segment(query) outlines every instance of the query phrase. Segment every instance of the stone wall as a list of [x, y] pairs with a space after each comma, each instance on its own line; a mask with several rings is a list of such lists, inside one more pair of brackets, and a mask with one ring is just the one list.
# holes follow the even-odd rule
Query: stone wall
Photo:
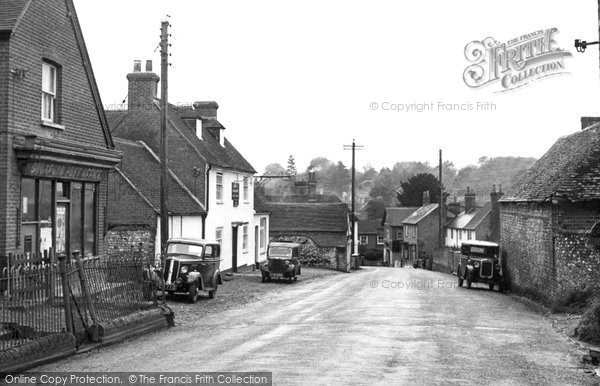
[[591, 229], [595, 222], [600, 220], [599, 202], [587, 202], [582, 204], [520, 203], [501, 203], [501, 241], [506, 264], [507, 276], [511, 289], [524, 294], [551, 306], [558, 305], [577, 292], [600, 289], [600, 251], [589, 243]]
[[292, 242], [301, 244], [301, 256], [300, 261], [303, 266], [313, 266], [323, 268], [346, 270], [346, 259], [345, 252], [341, 254], [337, 247], [322, 247], [316, 244], [313, 240], [306, 236], [290, 235], [276, 235], [270, 237], [270, 242]]
[[149, 264], [156, 264], [154, 255], [156, 231], [150, 228], [141, 226], [122, 226], [110, 229], [105, 238], [108, 256], [123, 256], [129, 254], [133, 256], [144, 258]]

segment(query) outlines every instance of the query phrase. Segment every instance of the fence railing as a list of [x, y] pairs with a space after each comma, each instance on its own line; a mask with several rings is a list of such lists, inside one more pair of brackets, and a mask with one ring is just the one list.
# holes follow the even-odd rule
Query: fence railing
[[8, 255], [0, 271], [0, 351], [27, 343], [51, 334], [63, 332], [72, 332], [78, 338], [78, 342], [97, 339], [97, 325], [138, 311], [157, 307], [157, 302], [151, 280], [146, 279], [145, 271], [146, 265], [145, 260], [128, 254], [122, 257], [106, 257], [80, 258], [76, 252], [70, 260], [63, 255], [56, 255], [52, 251], [41, 256]]

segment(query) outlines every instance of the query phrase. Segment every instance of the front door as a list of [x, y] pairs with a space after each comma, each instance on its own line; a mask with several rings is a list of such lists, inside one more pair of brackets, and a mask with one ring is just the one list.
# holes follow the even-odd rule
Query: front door
[[238, 228], [239, 227], [236, 226], [232, 227], [232, 272], [237, 272], [237, 268], [238, 264], [237, 262], [238, 248]]

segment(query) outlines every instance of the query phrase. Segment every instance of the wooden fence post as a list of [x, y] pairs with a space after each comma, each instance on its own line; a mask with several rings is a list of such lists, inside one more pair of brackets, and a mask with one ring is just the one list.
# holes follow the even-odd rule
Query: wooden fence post
[[56, 256], [59, 261], [59, 270], [61, 278], [63, 299], [65, 315], [66, 330], [70, 333], [74, 334], [73, 327], [71, 309], [69, 288], [68, 285], [68, 274], [66, 265], [66, 261], [67, 257], [65, 253], [58, 253]]
[[96, 342], [100, 340], [99, 327], [97, 320], [97, 316], [95, 308], [89, 289], [87, 285], [87, 281], [85, 277], [84, 267], [83, 263], [81, 259], [80, 252], [74, 252], [73, 256], [75, 259], [79, 273], [79, 277], [82, 291], [85, 299], [92, 323], [91, 330], [91, 337], [90, 337], [93, 342]]

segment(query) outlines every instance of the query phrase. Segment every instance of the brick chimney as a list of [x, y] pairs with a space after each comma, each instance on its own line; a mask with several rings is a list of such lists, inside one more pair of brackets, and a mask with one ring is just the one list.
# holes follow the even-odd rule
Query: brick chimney
[[454, 217], [458, 216], [461, 212], [461, 206], [459, 202], [458, 203], [457, 198], [455, 195], [452, 202], [448, 204], [447, 205], [447, 210], [449, 214], [453, 217]]
[[430, 198], [429, 191], [424, 191], [423, 194], [423, 200], [422, 205], [425, 206], [430, 204]]
[[307, 185], [308, 201], [311, 202], [316, 202], [317, 198], [316, 189], [316, 173], [313, 171], [309, 171], [308, 174], [308, 187]]
[[600, 117], [581, 117], [581, 124], [582, 130], [584, 130], [590, 126], [600, 122]]
[[465, 195], [465, 213], [467, 213], [476, 208], [476, 193], [470, 190], [470, 187], [467, 187], [467, 191]]
[[500, 212], [499, 201], [504, 194], [501, 190], [501, 184], [496, 192], [496, 185], [493, 185], [492, 192], [490, 193], [491, 201], [491, 228], [490, 241], [495, 242], [500, 242]]
[[135, 60], [134, 65], [133, 72], [128, 74], [127, 78], [129, 82], [128, 93], [128, 108], [130, 111], [135, 110], [151, 109], [151, 107], [157, 97], [157, 91], [158, 83], [160, 79], [158, 75], [152, 72], [152, 61], [150, 60], [146, 61], [146, 65], [144, 73], [141, 70], [141, 60]]

